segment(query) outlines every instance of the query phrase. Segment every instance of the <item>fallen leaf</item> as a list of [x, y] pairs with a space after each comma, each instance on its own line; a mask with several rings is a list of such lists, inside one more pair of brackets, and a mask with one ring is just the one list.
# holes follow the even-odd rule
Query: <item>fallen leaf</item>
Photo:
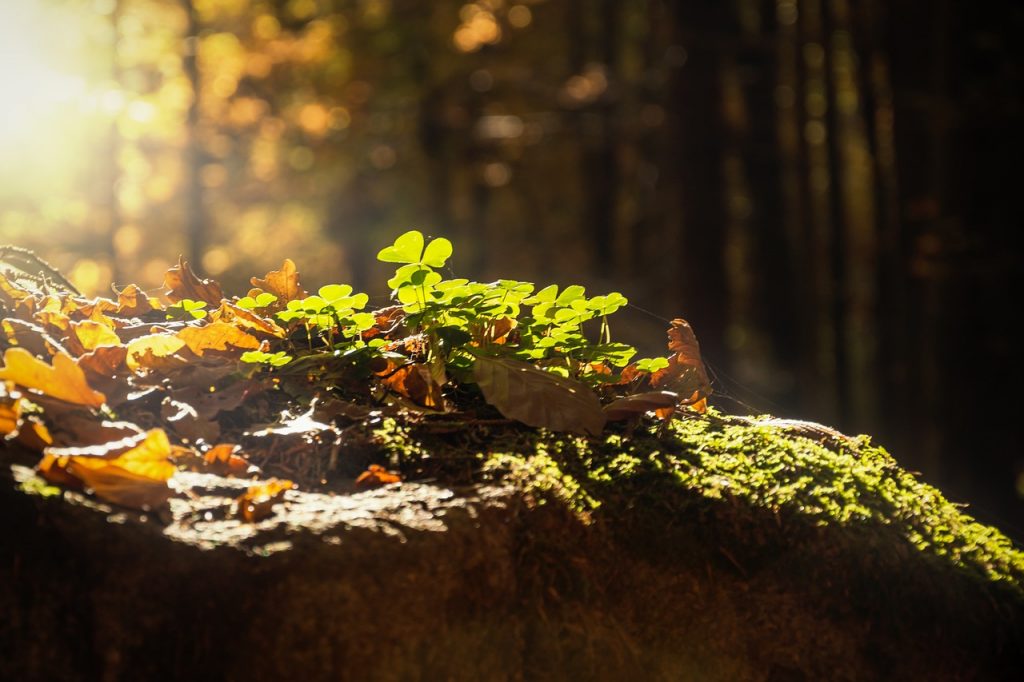
[[173, 492], [166, 484], [176, 469], [170, 460], [171, 447], [164, 430], [153, 429], [135, 446], [113, 457], [111, 453], [120, 451], [121, 443], [88, 448], [47, 448], [39, 465], [40, 473], [50, 482], [92, 491], [100, 498], [120, 505], [145, 510], [162, 506]]
[[402, 481], [400, 475], [390, 472], [380, 465], [372, 464], [364, 472], [359, 475], [355, 481], [356, 488], [368, 489]]
[[120, 315], [132, 317], [142, 315], [151, 312], [155, 309], [150, 299], [139, 287], [134, 284], [130, 284], [117, 293], [118, 297], [116, 312]]
[[650, 383], [653, 388], [667, 390], [683, 395], [699, 394], [698, 399], [691, 398], [688, 402], [692, 403], [711, 393], [711, 386], [702, 361], [698, 342], [690, 325], [684, 319], [674, 319], [668, 331], [668, 349], [675, 354], [668, 358], [669, 366], [655, 372], [651, 375]]
[[257, 522], [270, 516], [273, 512], [272, 506], [284, 500], [285, 493], [289, 490], [294, 488], [294, 483], [288, 480], [271, 479], [263, 483], [249, 487], [246, 493], [237, 498], [235, 505], [235, 513], [247, 522], [252, 523]]
[[0, 436], [4, 436], [16, 432], [21, 419], [21, 399], [9, 400], [0, 401]]
[[233, 325], [223, 322], [214, 322], [201, 327], [189, 326], [177, 333], [177, 337], [183, 341], [193, 353], [199, 356], [203, 355], [205, 351], [212, 350], [223, 351], [232, 348], [255, 350], [261, 346], [257, 338]]
[[670, 391], [650, 391], [620, 398], [605, 406], [604, 411], [609, 421], [618, 421], [627, 419], [653, 411], [667, 408], [674, 409], [679, 401], [679, 395]]
[[122, 343], [116, 332], [107, 325], [91, 320], [87, 320], [79, 322], [70, 322], [70, 328], [71, 332], [85, 351], [93, 351], [101, 347], [120, 346]]
[[293, 261], [285, 258], [280, 270], [272, 271], [266, 274], [263, 279], [253, 277], [249, 280], [253, 286], [257, 287], [258, 291], [250, 291], [249, 295], [254, 298], [260, 293], [266, 292], [277, 296], [277, 300], [270, 306], [270, 310], [280, 310], [290, 301], [305, 298], [308, 294], [299, 283], [299, 274]]
[[24, 388], [34, 389], [46, 395], [73, 403], [99, 408], [105, 401], [105, 396], [90, 387], [81, 368], [67, 354], [59, 353], [54, 356], [52, 365], [43, 362], [23, 348], [9, 348], [4, 355], [4, 367], [0, 369], [0, 379], [6, 379]]
[[218, 444], [206, 452], [203, 456], [204, 461], [210, 471], [220, 475], [239, 477], [247, 476], [252, 466], [246, 459], [238, 454], [241, 450], [239, 446], [234, 444]]
[[66, 352], [62, 344], [51, 336], [41, 327], [34, 323], [14, 318], [5, 318], [0, 325], [6, 345], [23, 347], [32, 354], [38, 356], [46, 356], [61, 352]]
[[153, 369], [156, 360], [172, 356], [185, 347], [185, 342], [173, 334], [151, 334], [136, 338], [127, 344], [126, 364], [132, 371], [137, 372], [141, 369]]
[[479, 355], [474, 363], [473, 375], [486, 400], [507, 418], [516, 420], [533, 427], [595, 435], [601, 434], [606, 418], [599, 399], [587, 386], [579, 382], [544, 371], [529, 363], [510, 358]]
[[219, 306], [224, 296], [220, 285], [212, 279], [200, 279], [192, 270], [187, 261], [180, 257], [177, 265], [172, 267], [165, 273], [164, 286], [168, 289], [167, 296], [172, 302], [178, 302], [184, 299], [190, 299], [196, 301], [204, 301], [212, 306]]
[[422, 363], [413, 363], [398, 365], [392, 360], [387, 360], [387, 365], [380, 370], [375, 372], [383, 385], [400, 395], [408, 398], [418, 405], [435, 409], [443, 409], [442, 386], [435, 380], [434, 375], [429, 367]]
[[211, 313], [211, 320], [232, 324], [241, 329], [253, 330], [284, 339], [287, 333], [278, 324], [251, 311], [233, 304], [227, 301], [223, 301], [219, 309]]

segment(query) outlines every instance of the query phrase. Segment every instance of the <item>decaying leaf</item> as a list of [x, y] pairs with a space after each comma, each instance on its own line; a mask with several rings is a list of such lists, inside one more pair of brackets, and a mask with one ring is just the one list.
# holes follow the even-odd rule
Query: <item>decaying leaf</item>
[[187, 262], [179, 256], [179, 262], [165, 273], [164, 285], [168, 290], [166, 295], [173, 302], [178, 302], [184, 299], [189, 299], [195, 301], [203, 301], [212, 306], [219, 306], [224, 296], [220, 285], [212, 279], [200, 279], [192, 270]]
[[529, 363], [510, 358], [481, 356], [476, 357], [472, 373], [486, 400], [507, 418], [517, 420], [527, 425], [557, 431], [582, 432], [592, 435], [599, 435], [607, 421], [599, 399], [585, 384], [541, 370]]
[[132, 317], [146, 314], [153, 311], [154, 308], [148, 296], [139, 287], [134, 284], [130, 284], [118, 292], [117, 308], [116, 312], [120, 315]]
[[365, 489], [374, 488], [401, 481], [401, 476], [397, 474], [390, 472], [382, 466], [375, 464], [371, 464], [367, 469], [359, 475], [355, 481], [355, 487]]
[[48, 334], [43, 328], [34, 323], [14, 318], [5, 318], [0, 325], [0, 329], [3, 333], [3, 345], [8, 346], [20, 346], [37, 356], [45, 356], [60, 352], [66, 352], [61, 343]]
[[711, 393], [711, 386], [702, 361], [698, 342], [692, 328], [684, 319], [674, 319], [668, 331], [668, 349], [675, 354], [668, 358], [669, 366], [653, 373], [650, 382], [653, 388], [671, 391], [683, 396], [692, 396], [684, 402], [694, 404]]
[[642, 393], [630, 395], [616, 400], [604, 407], [604, 411], [609, 421], [618, 421], [632, 418], [649, 412], [665, 409], [674, 409], [679, 402], [679, 395], [670, 391], [651, 391]]
[[408, 398], [418, 405], [435, 409], [443, 409], [443, 397], [441, 391], [441, 386], [435, 379], [430, 367], [422, 363], [411, 363], [399, 366], [392, 362], [388, 362], [386, 367], [377, 372], [379, 378], [382, 384], [398, 394]]
[[127, 344], [127, 351], [126, 364], [133, 372], [142, 369], [150, 369], [155, 366], [158, 359], [173, 356], [185, 347], [185, 341], [174, 335], [161, 333], [138, 337]]
[[157, 508], [165, 503], [172, 493], [167, 483], [176, 470], [170, 460], [171, 447], [165, 432], [160, 429], [153, 429], [135, 446], [123, 451], [119, 442], [108, 447], [74, 448], [47, 448], [38, 470], [49, 482], [93, 491], [100, 498], [119, 505], [145, 510]]
[[70, 323], [70, 331], [85, 352], [93, 351], [101, 347], [121, 346], [122, 344], [116, 332], [110, 326], [91, 320], [85, 320]]
[[12, 400], [4, 399], [0, 401], [0, 436], [4, 436], [16, 432], [21, 419], [21, 399], [16, 399]]
[[289, 259], [285, 259], [280, 270], [268, 272], [263, 279], [252, 277], [250, 281], [253, 286], [257, 288], [256, 292], [251, 291], [249, 295], [254, 297], [260, 293], [265, 292], [278, 296], [273, 305], [271, 309], [279, 309], [285, 306], [289, 301], [304, 298], [309, 294], [302, 287], [299, 282], [298, 272], [294, 262]]
[[237, 306], [225, 300], [217, 310], [210, 314], [211, 320], [234, 324], [241, 329], [246, 329], [260, 332], [283, 339], [286, 335], [284, 330], [272, 320], [258, 315], [250, 310]]
[[4, 367], [0, 369], [0, 379], [6, 379], [21, 387], [36, 390], [46, 395], [73, 403], [99, 408], [105, 401], [105, 396], [90, 387], [83, 372], [69, 355], [58, 353], [54, 356], [52, 365], [43, 362], [24, 349], [20, 348], [9, 348], [4, 355]]
[[257, 522], [272, 515], [274, 505], [282, 501], [286, 492], [294, 487], [294, 483], [288, 480], [271, 479], [265, 482], [250, 487], [245, 494], [237, 498], [235, 505], [235, 513], [248, 523]]
[[241, 450], [238, 445], [225, 443], [214, 446], [203, 455], [203, 460], [209, 471], [221, 475], [239, 477], [243, 477], [249, 474], [251, 470], [256, 469], [246, 459], [238, 454]]
[[192, 352], [199, 356], [203, 355], [205, 351], [212, 350], [223, 351], [231, 348], [255, 350], [260, 347], [259, 339], [231, 324], [219, 321], [200, 327], [188, 326], [176, 334], [188, 347]]

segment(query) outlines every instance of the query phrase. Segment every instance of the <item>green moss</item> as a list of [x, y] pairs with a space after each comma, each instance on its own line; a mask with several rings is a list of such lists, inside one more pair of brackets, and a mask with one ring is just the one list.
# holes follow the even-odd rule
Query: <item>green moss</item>
[[[968, 571], [988, 581], [1003, 583], [1024, 596], [1024, 554], [996, 529], [977, 522], [936, 490], [901, 468], [883, 448], [872, 445], [868, 436], [825, 444], [775, 426], [743, 422], [712, 414], [606, 436], [602, 441], [519, 429], [510, 434], [489, 433], [479, 440], [489, 446], [475, 454], [487, 479], [503, 479], [521, 487], [539, 500], [558, 499], [585, 520], [614, 513], [616, 505], [639, 506], [638, 501], [652, 508], [679, 514], [696, 511], [696, 519], [712, 508], [745, 509], [749, 518], [785, 520], [788, 526], [831, 528], [879, 543], [895, 542]], [[407, 434], [383, 438], [399, 447], [405, 458], [426, 452], [443, 459], [445, 447], [452, 451], [452, 441], [420, 443]]]

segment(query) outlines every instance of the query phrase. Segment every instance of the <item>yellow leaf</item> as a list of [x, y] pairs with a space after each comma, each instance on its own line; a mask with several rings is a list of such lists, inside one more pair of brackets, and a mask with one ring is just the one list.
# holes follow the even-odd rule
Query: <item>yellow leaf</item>
[[5, 436], [14, 432], [17, 430], [21, 415], [21, 399], [16, 399], [11, 402], [0, 402], [0, 435]]
[[126, 363], [133, 372], [147, 366], [145, 359], [148, 355], [158, 358], [167, 357], [175, 354], [185, 346], [185, 342], [173, 334], [151, 334], [134, 339], [127, 344], [127, 351]]
[[[163, 429], [153, 429], [135, 446], [111, 459], [104, 448], [47, 448], [39, 465], [40, 472], [48, 481], [62, 485], [90, 489], [101, 498], [120, 505], [141, 509], [154, 508], [164, 503], [172, 493], [166, 483], [177, 470], [169, 459], [173, 450]], [[109, 451], [117, 452], [116, 446]], [[83, 454], [68, 454], [76, 451]]]
[[121, 341], [115, 331], [105, 324], [91, 320], [71, 323], [71, 330], [86, 351], [92, 351], [100, 347], [121, 345]]
[[226, 350], [230, 347], [255, 350], [260, 347], [260, 342], [253, 336], [230, 324], [223, 322], [215, 322], [201, 327], [188, 327], [178, 332], [177, 337], [185, 343], [191, 351], [200, 356], [207, 350]]
[[105, 401], [105, 396], [90, 387], [81, 368], [77, 366], [72, 358], [63, 352], [54, 355], [52, 366], [40, 360], [24, 349], [15, 347], [7, 349], [4, 355], [4, 367], [0, 369], [0, 379], [6, 379], [24, 388], [35, 389], [46, 395], [73, 403], [99, 408]]
[[259, 521], [273, 514], [272, 506], [283, 499], [285, 492], [293, 488], [295, 484], [287, 480], [270, 479], [264, 483], [252, 486], [241, 496], [236, 501], [235, 512], [246, 521], [251, 523]]

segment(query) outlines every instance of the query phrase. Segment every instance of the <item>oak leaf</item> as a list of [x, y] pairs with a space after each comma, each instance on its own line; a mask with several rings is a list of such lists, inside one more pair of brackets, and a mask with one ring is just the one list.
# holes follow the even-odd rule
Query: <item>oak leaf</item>
[[263, 280], [253, 276], [249, 282], [259, 290], [248, 294], [255, 298], [259, 293], [266, 292], [275, 295], [278, 299], [269, 307], [275, 310], [283, 308], [290, 301], [304, 298], [309, 294], [301, 287], [295, 263], [290, 259], [285, 259], [280, 270], [272, 271], [266, 274]]
[[179, 262], [165, 273], [164, 286], [168, 289], [167, 296], [172, 302], [178, 302], [184, 299], [188, 299], [196, 301], [204, 301], [212, 306], [218, 306], [224, 297], [221, 287], [215, 280], [199, 278], [192, 270], [187, 262], [179, 256]]
[[685, 403], [695, 403], [711, 393], [711, 386], [702, 361], [698, 342], [690, 325], [684, 319], [674, 319], [668, 331], [668, 349], [675, 354], [668, 358], [669, 366], [651, 374], [650, 384], [653, 388], [676, 392], [682, 396], [691, 396]]
[[375, 464], [371, 464], [368, 468], [357, 477], [355, 481], [355, 487], [365, 489], [378, 487], [389, 484], [399, 482], [402, 480], [400, 475], [390, 472], [382, 466]]
[[537, 428], [599, 435], [607, 421], [599, 399], [590, 388], [580, 382], [544, 371], [529, 363], [511, 358], [478, 355], [474, 364], [473, 375], [486, 400], [506, 417]]
[[47, 448], [39, 465], [40, 473], [50, 482], [91, 490], [101, 499], [124, 506], [145, 510], [162, 506], [172, 493], [167, 483], [176, 470], [170, 459], [171, 447], [165, 431], [153, 428], [137, 445], [111, 458], [111, 453], [120, 450], [120, 443], [108, 448]]
[[263, 483], [249, 487], [246, 493], [237, 498], [235, 505], [235, 513], [247, 522], [253, 523], [268, 517], [273, 513], [273, 505], [282, 501], [286, 492], [294, 487], [294, 483], [288, 480], [271, 479]]
[[232, 324], [241, 329], [253, 330], [277, 337], [282, 338], [286, 337], [286, 332], [273, 320], [263, 317], [249, 310], [235, 305], [227, 301], [223, 301], [219, 309], [210, 314], [211, 320]]
[[118, 292], [117, 308], [116, 311], [119, 315], [132, 317], [142, 315], [151, 312], [155, 309], [149, 297], [136, 284], [130, 284]]
[[221, 475], [239, 477], [244, 477], [254, 468], [245, 458], [239, 455], [240, 447], [234, 444], [225, 443], [214, 446], [203, 455], [204, 463], [211, 472]]
[[231, 348], [254, 350], [260, 348], [260, 343], [257, 338], [233, 325], [225, 322], [213, 322], [201, 327], [187, 327], [178, 332], [177, 337], [183, 341], [193, 353], [199, 356], [203, 355], [205, 351], [212, 350], [222, 351]]
[[54, 355], [52, 365], [38, 359], [24, 348], [8, 348], [4, 355], [4, 367], [0, 368], [0, 379], [6, 379], [24, 388], [36, 390], [46, 395], [73, 403], [99, 408], [105, 401], [105, 396], [89, 386], [83, 371], [70, 356], [64, 353]]
[[121, 346], [121, 341], [116, 332], [110, 327], [102, 323], [90, 320], [70, 323], [70, 330], [85, 352], [93, 351], [100, 347]]
[[186, 346], [185, 341], [173, 334], [159, 333], [139, 337], [134, 339], [127, 344], [126, 364], [131, 370], [136, 372], [141, 369], [152, 369], [159, 358], [167, 358], [173, 356]]

